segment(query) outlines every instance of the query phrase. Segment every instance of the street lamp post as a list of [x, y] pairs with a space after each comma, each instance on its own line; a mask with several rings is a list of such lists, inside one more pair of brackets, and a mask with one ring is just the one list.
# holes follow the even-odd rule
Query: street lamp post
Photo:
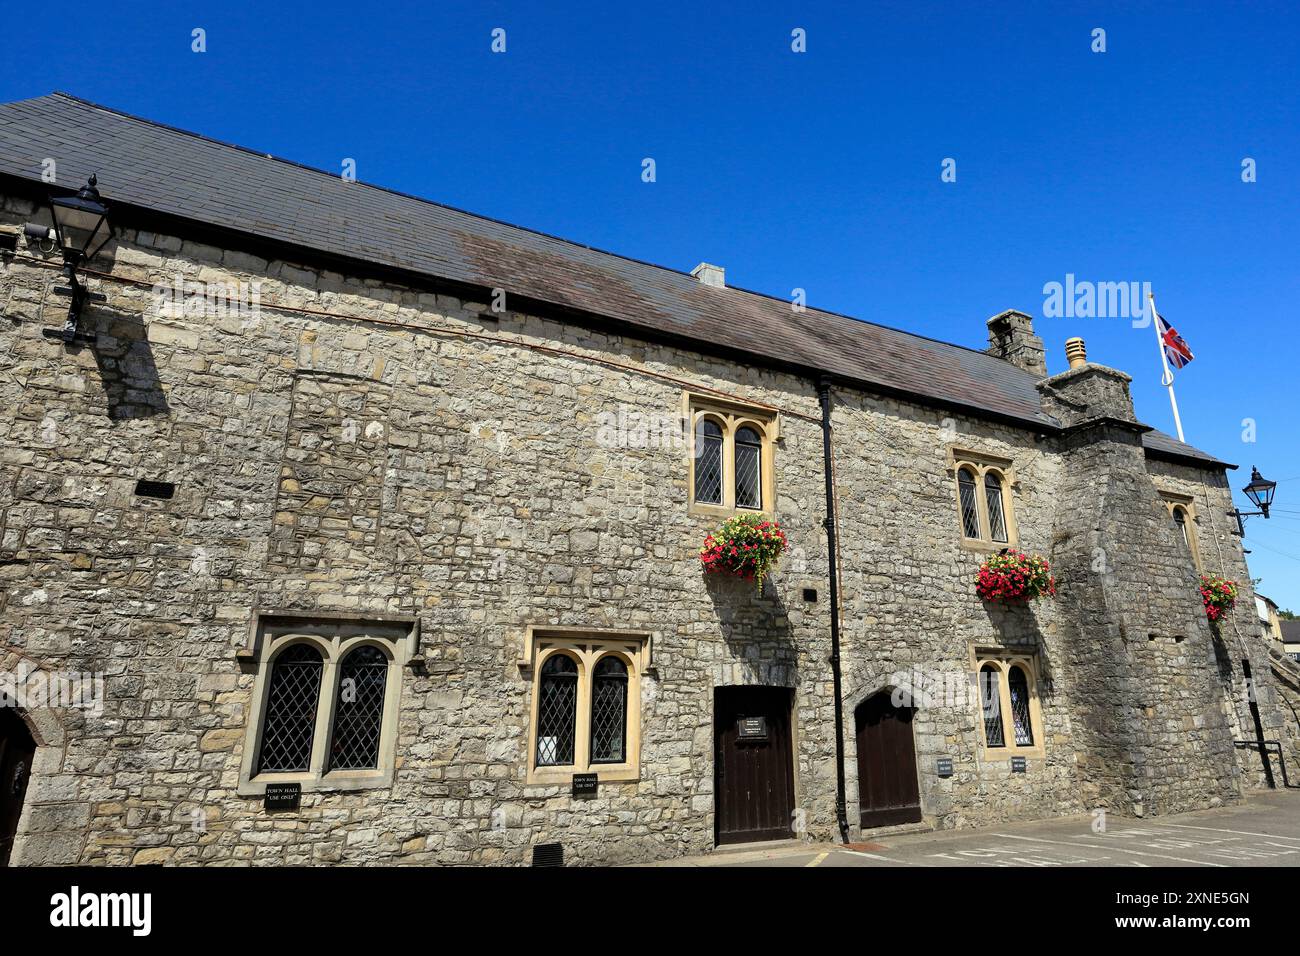
[[1261, 516], [1268, 520], [1270, 509], [1277, 483], [1264, 479], [1256, 467], [1252, 466], [1251, 482], [1242, 489], [1254, 505], [1261, 510], [1250, 512], [1243, 512], [1235, 508], [1227, 514], [1237, 519], [1239, 537], [1244, 537], [1244, 519], [1248, 517]]

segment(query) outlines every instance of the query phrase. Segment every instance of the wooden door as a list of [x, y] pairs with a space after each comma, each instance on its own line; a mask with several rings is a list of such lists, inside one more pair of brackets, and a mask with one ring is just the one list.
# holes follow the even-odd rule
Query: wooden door
[[790, 718], [792, 695], [788, 688], [754, 687], [724, 687], [715, 689], [715, 834], [718, 845], [793, 837], [794, 785]]
[[14, 837], [16, 832], [35, 751], [35, 743], [24, 723], [12, 707], [0, 706], [0, 866], [7, 865]]
[[922, 821], [913, 732], [913, 709], [897, 708], [890, 703], [890, 692], [884, 691], [873, 696], [858, 707], [855, 713], [860, 813], [860, 823], [863, 829]]

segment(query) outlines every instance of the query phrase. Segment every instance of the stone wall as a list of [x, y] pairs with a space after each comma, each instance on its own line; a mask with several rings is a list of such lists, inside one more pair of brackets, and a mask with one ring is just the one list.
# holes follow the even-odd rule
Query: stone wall
[[1186, 810], [1237, 799], [1240, 790], [1232, 737], [1216, 674], [1213, 638], [1199, 600], [1194, 567], [1149, 474], [1128, 389], [1128, 376], [1105, 367], [1086, 365], [1041, 382], [1047, 406], [1067, 428], [1060, 442], [1070, 463], [1060, 487], [1053, 552], [1063, 580], [1059, 603], [1066, 625], [1083, 797], [1089, 805], [1135, 815]]
[[[1047, 554], [1051, 545], [1054, 495], [1061, 471], [1060, 461], [1025, 432], [903, 402], [837, 390], [835, 424], [843, 586], [846, 727], [853, 728], [853, 709], [878, 689], [891, 686], [891, 675], [917, 673], [939, 685], [943, 675], [970, 675], [973, 646], [1002, 646], [1038, 653], [1044, 678], [1039, 689], [1047, 744], [1046, 759], [1030, 758], [1028, 772], [1012, 774], [1007, 760], [984, 762], [979, 711], [966, 699], [945, 694], [931, 706], [920, 707], [916, 716], [917, 754], [924, 806], [938, 826], [956, 826], [1080, 812], [1070, 714], [1060, 703], [1061, 683], [1057, 668], [1057, 624], [1050, 601], [1015, 610], [986, 605], [977, 598], [974, 585], [980, 565], [991, 551], [962, 547], [949, 451], [953, 445], [1015, 460], [1016, 484], [1007, 490], [1023, 550]], [[851, 733], [847, 741], [850, 808], [856, 808], [856, 752]], [[936, 760], [953, 758], [953, 776], [938, 777]]]
[[[113, 281], [91, 282], [108, 300], [87, 309], [96, 347], [67, 350], [39, 333], [63, 320], [56, 273], [17, 257], [0, 271], [4, 324], [0, 432], [0, 650], [9, 669], [20, 656], [50, 670], [103, 673], [107, 692], [102, 713], [50, 712], [24, 816], [14, 859], [29, 863], [525, 863], [533, 844], [560, 840], [575, 863], [626, 861], [706, 851], [713, 845], [712, 695], [715, 685], [765, 683], [795, 688], [796, 795], [813, 839], [834, 837], [834, 753], [820, 424], [813, 382], [514, 311], [486, 320], [487, 305], [150, 234], [125, 232], [112, 255]], [[947, 450], [954, 443], [1014, 458], [1019, 480], [1012, 493], [1023, 548], [1049, 554], [1061, 533], [1057, 498], [1072, 486], [1061, 451], [1020, 430], [837, 388], [834, 414], [842, 562], [849, 819], [857, 820], [852, 709], [901, 669], [967, 673], [971, 646], [988, 642], [1039, 650], [1047, 756], [1021, 775], [980, 756], [977, 712], [941, 703], [918, 713], [917, 746], [926, 819], [943, 828], [1088, 810], [1079, 761], [1086, 760], [1089, 678], [1071, 659], [1076, 630], [1058, 601], [1010, 612], [980, 605], [972, 585], [982, 554], [960, 547]], [[297, 816], [271, 816], [236, 790], [254, 672], [236, 659], [257, 611], [416, 617], [427, 667], [403, 672], [396, 783], [382, 790], [305, 794]], [[577, 803], [564, 789], [525, 784], [530, 684], [516, 664], [527, 626], [640, 629], [652, 633], [653, 669], [643, 678], [640, 781], [602, 785], [598, 799]], [[793, 549], [765, 589], [701, 576], [695, 551], [714, 521], [687, 514], [688, 462], [680, 446], [646, 438], [602, 439], [602, 412], [662, 421], [681, 409], [682, 382], [783, 409], [776, 459], [777, 512]], [[213, 316], [160, 313], [149, 287], [182, 276], [199, 282], [260, 282], [261, 310]], [[1160, 758], [1174, 777], [1203, 778], [1202, 753], [1194, 748]], [[1160, 691], [1202, 704], [1202, 687], [1178, 684], [1199, 665], [1189, 657]], [[170, 501], [133, 495], [140, 478], [175, 483]], [[16, 226], [35, 214], [29, 203], [8, 199], [0, 226]], [[1197, 486], [1218, 480], [1212, 473], [1172, 468], [1170, 476]], [[954, 757], [954, 777], [934, 774], [937, 755]]]
[[[1196, 534], [1203, 572], [1238, 581], [1239, 595], [1234, 609], [1211, 629], [1222, 700], [1235, 741], [1255, 741], [1256, 735], [1241, 660], [1251, 660], [1252, 681], [1265, 740], [1277, 740], [1283, 745], [1288, 769], [1300, 766], [1300, 666], [1273, 651], [1272, 642], [1263, 638], [1255, 611], [1255, 597], [1245, 556], [1235, 520], [1229, 513], [1235, 508], [1228, 473], [1207, 474], [1198, 469], [1166, 462], [1148, 462], [1148, 469], [1159, 490], [1188, 496], [1194, 501]], [[1247, 786], [1264, 787], [1266, 780], [1257, 747], [1237, 747], [1238, 763]], [[1281, 763], [1272, 759], [1275, 784], [1282, 786]], [[1233, 472], [1233, 484], [1241, 485], [1240, 472]]]

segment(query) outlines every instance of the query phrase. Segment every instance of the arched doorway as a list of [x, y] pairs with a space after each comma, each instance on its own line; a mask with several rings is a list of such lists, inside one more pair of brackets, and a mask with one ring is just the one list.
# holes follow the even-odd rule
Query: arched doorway
[[0, 706], [0, 866], [7, 866], [16, 832], [35, 751], [35, 742], [24, 722], [13, 707]]
[[860, 819], [862, 829], [922, 821], [913, 730], [914, 708], [893, 707], [890, 691], [877, 692], [855, 709]]

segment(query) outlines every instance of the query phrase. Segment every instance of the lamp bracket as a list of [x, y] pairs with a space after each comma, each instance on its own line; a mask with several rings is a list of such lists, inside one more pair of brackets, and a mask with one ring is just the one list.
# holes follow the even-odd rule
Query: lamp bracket
[[1266, 511], [1242, 512], [1238, 509], [1234, 509], [1226, 513], [1227, 516], [1235, 518], [1237, 522], [1238, 530], [1235, 532], [1237, 536], [1244, 538], [1244, 519], [1251, 517], [1261, 516], [1267, 518], [1268, 515]]
[[61, 328], [46, 328], [41, 331], [46, 337], [59, 340], [68, 346], [93, 344], [96, 340], [96, 334], [82, 331], [80, 327], [81, 312], [86, 302], [90, 301], [103, 302], [107, 297], [100, 293], [92, 293], [77, 281], [75, 272], [69, 275], [70, 286], [55, 287], [53, 291], [59, 295], [69, 296], [71, 300], [64, 324]]

